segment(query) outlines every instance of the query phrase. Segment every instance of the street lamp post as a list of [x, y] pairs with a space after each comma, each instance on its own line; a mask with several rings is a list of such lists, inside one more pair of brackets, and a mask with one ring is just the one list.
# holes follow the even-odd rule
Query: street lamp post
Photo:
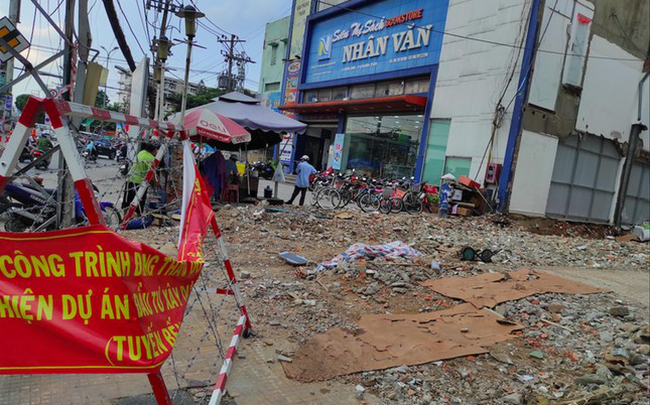
[[105, 51], [107, 55], [106, 60], [106, 66], [107, 74], [105, 84], [103, 102], [103, 108], [106, 109], [107, 105], [107, 88], [108, 78], [110, 66], [110, 57], [113, 52], [119, 49], [119, 48], [120, 47], [116, 46], [109, 51], [105, 47], [101, 46], [99, 47]]
[[156, 112], [156, 119], [160, 121], [163, 119], [164, 105], [164, 92], [165, 66], [166, 60], [169, 54], [169, 50], [171, 43], [166, 36], [162, 35], [157, 41], [157, 52], [160, 62], [159, 75], [160, 73], [159, 107], [159, 111]]
[[185, 32], [188, 39], [187, 42], [187, 51], [182, 96], [180, 120], [181, 126], [183, 123], [186, 110], [189, 74], [193, 41], [196, 34], [196, 20], [205, 16], [206, 15], [198, 11], [192, 5], [186, 5], [183, 9], [176, 13], [177, 16], [185, 20]]

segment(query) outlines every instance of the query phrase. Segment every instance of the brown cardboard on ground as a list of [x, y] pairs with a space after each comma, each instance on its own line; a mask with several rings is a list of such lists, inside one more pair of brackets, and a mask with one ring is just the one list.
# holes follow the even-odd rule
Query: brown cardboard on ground
[[505, 273], [488, 273], [471, 277], [454, 277], [424, 281], [423, 285], [445, 296], [462, 300], [473, 304], [476, 308], [493, 307], [500, 303], [520, 299], [532, 295], [546, 293], [587, 294], [603, 292], [603, 290], [557, 276], [542, 272], [534, 272], [528, 269], [522, 269], [513, 272]]
[[476, 309], [470, 304], [461, 304], [451, 309], [419, 314], [383, 315], [364, 315], [358, 323], [359, 329], [353, 333], [337, 328], [311, 338], [308, 342], [298, 349], [291, 363], [282, 363], [286, 374], [290, 378], [305, 382], [320, 381], [343, 375], [364, 371], [378, 370], [403, 365], [416, 365], [434, 361], [470, 355], [488, 353], [486, 347], [512, 337], [511, 332], [523, 328], [518, 325], [502, 325], [497, 322], [498, 317], [489, 311]]

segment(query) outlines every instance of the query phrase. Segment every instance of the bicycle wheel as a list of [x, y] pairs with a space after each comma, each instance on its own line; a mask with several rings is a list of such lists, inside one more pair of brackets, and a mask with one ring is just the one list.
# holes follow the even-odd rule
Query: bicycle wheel
[[393, 197], [390, 201], [392, 206], [391, 211], [392, 212], [398, 213], [404, 210], [404, 205], [402, 199], [397, 197]]
[[348, 189], [342, 189], [340, 190], [339, 191], [340, 199], [339, 206], [336, 208], [342, 208], [348, 205], [351, 200], [352, 194], [350, 190]]
[[382, 198], [380, 198], [379, 202], [379, 206], [378, 208], [380, 212], [384, 214], [388, 214], [392, 211], [393, 207], [392, 203], [390, 199]]
[[379, 207], [379, 201], [376, 195], [369, 193], [361, 195], [357, 202], [360, 209], [364, 212], [371, 212], [376, 211]]
[[341, 202], [341, 195], [336, 189], [332, 188], [324, 188], [318, 193], [316, 198], [317, 204], [320, 208], [328, 210], [332, 210], [338, 208]]
[[122, 218], [119, 210], [114, 207], [107, 206], [105, 208], [104, 215], [106, 226], [112, 229], [116, 229], [121, 223]]
[[423, 206], [422, 201], [418, 198], [418, 194], [410, 192], [406, 194], [402, 197], [404, 208], [408, 214], [417, 214], [422, 212]]

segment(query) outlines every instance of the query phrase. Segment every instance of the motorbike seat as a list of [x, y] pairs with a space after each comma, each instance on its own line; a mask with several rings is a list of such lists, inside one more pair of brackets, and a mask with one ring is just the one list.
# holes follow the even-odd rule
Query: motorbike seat
[[[20, 185], [39, 192], [41, 191], [41, 190], [31, 184], [26, 184], [24, 183]], [[50, 188], [43, 188], [49, 195], [54, 194], [56, 191], [56, 189]]]

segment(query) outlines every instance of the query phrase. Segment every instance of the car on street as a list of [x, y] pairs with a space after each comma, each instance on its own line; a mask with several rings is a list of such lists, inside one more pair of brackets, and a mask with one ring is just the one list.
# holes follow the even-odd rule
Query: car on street
[[117, 152], [116, 148], [110, 141], [101, 139], [95, 141], [95, 146], [99, 155], [105, 156], [112, 160], [115, 159]]

